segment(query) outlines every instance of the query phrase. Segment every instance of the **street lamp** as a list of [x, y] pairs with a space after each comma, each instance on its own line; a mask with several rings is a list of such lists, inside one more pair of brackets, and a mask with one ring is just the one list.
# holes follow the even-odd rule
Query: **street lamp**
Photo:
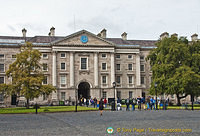
[[157, 83], [154, 84], [154, 85], [156, 93], [156, 110], [158, 110], [158, 109], [157, 106], [158, 108], [157, 99], [157, 88], [156, 90], [157, 86]]
[[113, 84], [114, 92], [114, 109], [112, 110], [115, 110], [115, 92], [116, 82], [111, 83]]
[[75, 89], [75, 97], [76, 101], [75, 112], [77, 112], [77, 104], [78, 106], [77, 101], [78, 93], [78, 89]]

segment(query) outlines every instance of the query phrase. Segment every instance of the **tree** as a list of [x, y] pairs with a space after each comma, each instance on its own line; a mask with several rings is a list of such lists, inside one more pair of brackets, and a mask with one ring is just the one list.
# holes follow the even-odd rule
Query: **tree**
[[163, 40], [159, 40], [156, 44], [157, 48], [151, 51], [147, 58], [149, 61], [150, 59], [150, 64], [152, 68], [153, 76], [153, 81], [151, 86], [150, 91], [151, 94], [155, 94], [155, 90], [154, 85], [156, 83], [158, 84], [157, 89], [159, 94], [176, 94], [178, 101], [177, 105], [180, 105], [180, 99], [184, 98], [190, 94], [191, 95], [198, 95], [198, 91], [200, 78], [199, 73], [196, 71], [199, 71], [199, 62], [200, 58], [195, 56], [199, 56], [199, 51], [196, 46], [200, 45], [195, 42], [191, 45], [185, 37], [180, 37], [179, 40], [176, 36], [172, 36], [169, 38], [164, 38]]
[[27, 102], [27, 108], [29, 108], [29, 100], [35, 98], [39, 97], [40, 95], [45, 94], [49, 95], [52, 91], [55, 91], [55, 88], [51, 85], [42, 85], [42, 81], [44, 80], [44, 74], [42, 73], [40, 61], [41, 57], [41, 53], [39, 51], [32, 48], [32, 44], [30, 43], [26, 43], [21, 49], [22, 51], [18, 54], [16, 56], [16, 61], [12, 63], [6, 73], [7, 76], [12, 78], [12, 83], [5, 86], [13, 86], [9, 88], [11, 89], [4, 89], [4, 92], [5, 90], [7, 94], [16, 94], [20, 96], [24, 96], [26, 98]]

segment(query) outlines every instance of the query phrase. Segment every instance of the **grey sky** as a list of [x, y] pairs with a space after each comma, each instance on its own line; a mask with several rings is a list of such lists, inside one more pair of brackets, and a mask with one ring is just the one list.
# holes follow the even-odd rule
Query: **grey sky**
[[200, 28], [200, 0], [0, 0], [1, 4], [0, 13], [0, 35], [6, 35], [21, 36], [21, 30], [26, 27], [27, 31], [27, 36], [44, 35], [48, 35], [50, 27], [54, 26], [56, 29], [56, 35], [63, 36], [71, 34], [76, 31], [84, 29], [96, 34], [100, 32], [104, 28], [106, 28], [108, 37], [120, 37], [123, 32], [128, 32], [128, 39], [152, 39], [157, 40], [162, 32], [168, 31], [170, 34], [177, 33], [182, 36], [187, 36], [190, 40], [190, 36], [195, 33], [199, 34]]

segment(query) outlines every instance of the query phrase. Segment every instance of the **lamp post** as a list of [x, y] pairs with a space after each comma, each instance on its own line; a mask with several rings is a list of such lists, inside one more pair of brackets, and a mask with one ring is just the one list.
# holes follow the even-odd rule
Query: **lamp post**
[[77, 94], [78, 90], [76, 88], [75, 91], [75, 97], [76, 101], [75, 112], [77, 112], [77, 104], [78, 106], [77, 101]]
[[156, 110], [158, 110], [158, 109], [157, 106], [158, 108], [157, 99], [157, 88], [156, 90], [157, 86], [157, 83], [154, 84], [154, 85], [156, 93]]
[[114, 92], [114, 109], [112, 110], [115, 110], [115, 92], [116, 82], [111, 83], [113, 84]]

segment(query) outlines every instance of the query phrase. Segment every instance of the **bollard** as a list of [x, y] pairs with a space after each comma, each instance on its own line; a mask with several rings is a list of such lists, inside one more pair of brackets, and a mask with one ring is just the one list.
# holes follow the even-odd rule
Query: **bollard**
[[38, 110], [37, 102], [35, 106], [36, 110], [36, 114], [38, 114], [37, 108]]

